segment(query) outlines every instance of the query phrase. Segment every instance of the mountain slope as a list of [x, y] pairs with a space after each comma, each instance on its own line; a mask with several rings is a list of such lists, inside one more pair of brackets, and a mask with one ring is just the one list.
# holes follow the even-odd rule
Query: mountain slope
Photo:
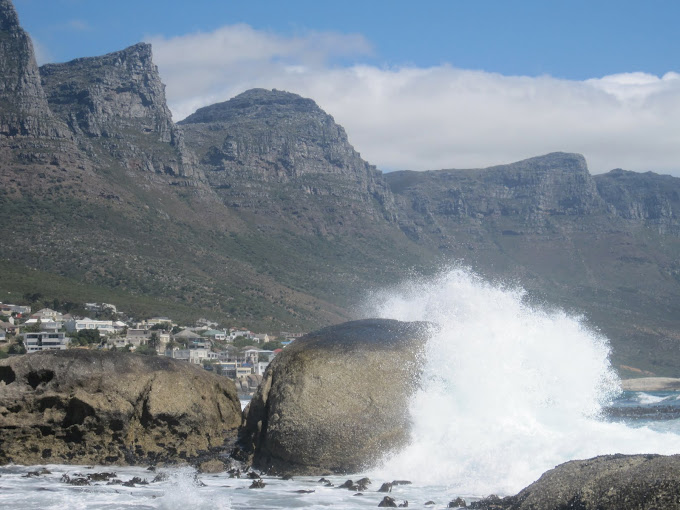
[[529, 302], [565, 308], [581, 315], [611, 338], [615, 362], [669, 375], [680, 375], [680, 178], [615, 170], [605, 175], [591, 176], [582, 155], [557, 153], [487, 169], [381, 173], [361, 158], [350, 144], [345, 130], [311, 100], [283, 91], [254, 89], [225, 102], [203, 108], [178, 125], [173, 124], [149, 45], [141, 44], [107, 55], [37, 68], [30, 42], [19, 25], [10, 0], [0, 0], [0, 50], [6, 72], [0, 75], [0, 101], [4, 101], [0, 134], [0, 292], [50, 293], [45, 297], [74, 300], [74, 288], [81, 300], [110, 300], [137, 314], [175, 314], [183, 320], [205, 316], [229, 323], [269, 330], [307, 330], [363, 315], [360, 305], [370, 290], [395, 284], [411, 273], [432, 274], [444, 265], [464, 263], [490, 279], [524, 286]]

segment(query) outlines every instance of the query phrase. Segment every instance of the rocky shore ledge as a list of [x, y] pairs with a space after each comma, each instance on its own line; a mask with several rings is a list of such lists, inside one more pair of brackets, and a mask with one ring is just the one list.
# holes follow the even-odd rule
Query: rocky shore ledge
[[486, 510], [673, 510], [680, 509], [680, 455], [667, 456], [655, 455], [612, 455], [597, 457], [592, 459], [571, 461], [558, 466], [542, 475], [540, 479], [521, 491], [517, 495], [503, 498], [493, 496], [471, 504], [471, 508]]
[[234, 383], [229, 379], [211, 374], [197, 366], [163, 357], [145, 356], [122, 353], [74, 349], [62, 351], [46, 351], [0, 360], [0, 465], [10, 463], [33, 465], [46, 463], [63, 464], [138, 465], [190, 463], [198, 464], [230, 449], [241, 420], [241, 410]]

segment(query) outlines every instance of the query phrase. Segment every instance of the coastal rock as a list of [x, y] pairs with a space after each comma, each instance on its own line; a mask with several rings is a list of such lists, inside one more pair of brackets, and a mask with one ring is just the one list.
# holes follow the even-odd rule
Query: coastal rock
[[391, 320], [372, 319], [345, 323], [320, 330], [295, 341], [273, 360], [267, 371], [263, 383], [251, 402], [248, 414], [240, 434], [241, 457], [249, 455], [255, 467], [270, 472], [294, 474], [352, 473], [360, 471], [373, 465], [387, 453], [405, 445], [409, 437], [408, 399], [416, 385], [420, 369], [420, 352], [427, 337], [428, 327], [427, 323], [407, 323]]
[[501, 499], [495, 497], [470, 504], [471, 508], [482, 509], [513, 510], [559, 510], [568, 509], [591, 510], [618, 510], [625, 509], [648, 510], [660, 509], [669, 510], [680, 509], [680, 455], [667, 456], [653, 455], [612, 455], [598, 457], [588, 460], [569, 461], [547, 472], [537, 481], [514, 496]]
[[0, 361], [0, 463], [35, 464], [44, 463], [137, 465], [161, 463], [198, 463], [225, 450], [236, 435], [241, 413], [234, 385], [229, 379], [215, 376], [195, 366], [162, 357], [74, 349], [63, 351], [44, 351]]

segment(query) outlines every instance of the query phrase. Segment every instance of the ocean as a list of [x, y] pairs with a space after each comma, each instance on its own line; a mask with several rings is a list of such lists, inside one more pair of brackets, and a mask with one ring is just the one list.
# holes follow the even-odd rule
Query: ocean
[[[453, 269], [427, 280], [415, 279], [395, 289], [371, 295], [362, 306], [365, 316], [428, 321], [434, 324], [426, 350], [423, 378], [411, 402], [412, 438], [409, 447], [385, 457], [369, 472], [344, 476], [295, 477], [289, 480], [263, 476], [264, 488], [251, 488], [252, 478], [230, 478], [228, 474], [197, 474], [192, 468], [158, 469], [50, 465], [0, 467], [0, 508], [13, 509], [174, 509], [375, 508], [386, 494], [377, 491], [384, 482], [409, 481], [393, 485], [389, 496], [412, 507], [445, 508], [458, 497], [471, 501], [491, 494], [512, 495], [561, 462], [614, 453], [680, 453], [680, 393], [624, 392], [609, 360], [609, 340], [584, 325], [584, 320], [561, 311], [529, 304], [522, 289], [487, 282], [465, 269]], [[122, 483], [136, 477], [151, 483], [132, 486], [109, 485], [107, 479], [79, 487], [65, 482], [64, 474], [71, 479], [112, 471]], [[367, 476], [372, 482], [361, 494], [340, 487], [347, 479], [357, 480]]]

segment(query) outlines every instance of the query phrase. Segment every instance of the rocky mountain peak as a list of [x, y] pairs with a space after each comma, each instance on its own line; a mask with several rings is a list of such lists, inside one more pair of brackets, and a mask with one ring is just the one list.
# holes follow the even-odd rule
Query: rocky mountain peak
[[[185, 130], [188, 142], [196, 152], [210, 183], [221, 191], [228, 203], [242, 207], [262, 207], [262, 196], [275, 195], [274, 190], [256, 189], [253, 183], [270, 188], [276, 183], [289, 185], [304, 197], [318, 197], [318, 207], [330, 207], [328, 197], [343, 197], [357, 204], [356, 217], [394, 219], [396, 215], [392, 196], [381, 173], [361, 158], [349, 142], [345, 130], [313, 101], [295, 94], [277, 90], [251, 89], [225, 102], [202, 108], [179, 123]], [[324, 232], [337, 227], [321, 226], [323, 214], [318, 211], [309, 215], [313, 229]], [[297, 216], [296, 223], [302, 223]]]
[[228, 122], [245, 117], [257, 119], [274, 118], [296, 114], [319, 115], [328, 116], [312, 99], [304, 98], [296, 94], [275, 89], [271, 90], [256, 88], [244, 92], [227, 101], [204, 107], [180, 122], [180, 124], [215, 122], [223, 121]]
[[56, 122], [48, 106], [41, 84], [32, 44], [29, 37], [19, 24], [18, 17], [11, 0], [0, 0], [0, 135], [9, 136], [38, 136], [57, 137], [65, 135], [65, 129]]
[[42, 81], [49, 102], [56, 114], [64, 120], [76, 136], [99, 140], [106, 150], [123, 161], [127, 167], [185, 177], [195, 176], [195, 158], [185, 147], [181, 130], [173, 123], [171, 113], [166, 102], [165, 87], [153, 62], [151, 44], [139, 43], [123, 50], [97, 57], [80, 58], [66, 63], [44, 65], [40, 69]]
[[5, 31], [13, 29], [19, 29], [19, 21], [18, 16], [14, 7], [11, 0], [0, 0], [0, 30]]

